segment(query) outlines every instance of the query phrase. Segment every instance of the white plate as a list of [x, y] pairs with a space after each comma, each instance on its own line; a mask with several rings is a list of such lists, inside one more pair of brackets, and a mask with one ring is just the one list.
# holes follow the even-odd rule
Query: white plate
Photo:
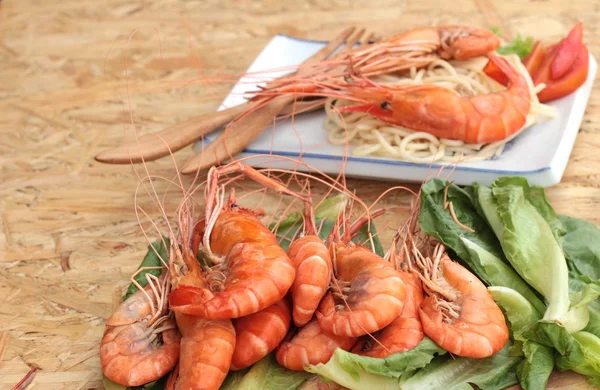
[[[553, 102], [560, 112], [556, 119], [539, 123], [526, 130], [507, 145], [501, 156], [492, 160], [457, 164], [451, 179], [462, 185], [468, 185], [476, 181], [488, 185], [500, 176], [525, 176], [533, 185], [550, 186], [560, 182], [565, 169], [588, 102], [598, 64], [590, 53], [590, 66], [588, 79], [576, 92]], [[321, 111], [303, 114], [265, 130], [239, 157], [269, 154], [274, 156], [252, 158], [248, 163], [252, 166], [306, 170], [299, 166], [275, 156], [285, 156], [296, 159], [301, 155], [302, 161], [314, 168], [329, 174], [338, 174], [342, 166], [342, 160], [346, 156], [345, 172], [348, 177], [356, 177], [420, 182], [434, 174], [444, 164], [418, 164], [377, 157], [353, 157], [345, 147], [329, 144], [323, 126], [325, 114]], [[248, 72], [258, 72], [273, 69], [280, 69], [301, 63], [324, 46], [324, 42], [302, 40], [277, 34], [266, 46], [248, 69]], [[224, 101], [220, 109], [233, 106], [244, 102], [244, 93], [256, 90], [256, 86], [265, 80], [284, 75], [285, 71], [249, 75], [241, 79]], [[207, 145], [219, 132], [204, 139]], [[195, 146], [197, 153], [202, 149], [199, 141]]]

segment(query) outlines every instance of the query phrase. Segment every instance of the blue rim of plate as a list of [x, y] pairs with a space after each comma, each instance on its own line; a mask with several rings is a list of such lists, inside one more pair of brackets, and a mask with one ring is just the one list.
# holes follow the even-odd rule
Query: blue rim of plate
[[[364, 163], [409, 167], [426, 169], [447, 167], [452, 164], [424, 164], [380, 158], [373, 158], [350, 156], [342, 156], [317, 153], [303, 152], [305, 153], [270, 150], [254, 149], [249, 148], [243, 150], [242, 153], [251, 154], [262, 154], [297, 158], [302, 157], [325, 160], [333, 160], [340, 161], [344, 159], [349, 162]], [[454, 171], [474, 172], [503, 175], [529, 175], [543, 173], [551, 170], [552, 168], [548, 166], [532, 170], [505, 170], [489, 169], [455, 165]], [[325, 44], [329, 41], [305, 39], [279, 33], [275, 35], [301, 42]], [[210, 138], [203, 141], [207, 144], [213, 142]]]

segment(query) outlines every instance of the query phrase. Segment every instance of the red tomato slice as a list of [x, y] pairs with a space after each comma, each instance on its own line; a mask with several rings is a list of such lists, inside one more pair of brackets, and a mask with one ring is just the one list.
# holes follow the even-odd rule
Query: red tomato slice
[[558, 45], [554, 60], [551, 65], [551, 75], [552, 79], [557, 80], [561, 78], [571, 67], [575, 60], [583, 45], [583, 27], [581, 21], [572, 28], [567, 37], [560, 41]]
[[546, 86], [538, 95], [540, 102], [547, 102], [567, 95], [571, 93], [581, 86], [587, 79], [589, 68], [589, 55], [587, 47], [583, 45], [571, 66], [563, 76], [558, 80], [551, 80], [546, 82]]
[[528, 71], [532, 78], [533, 78], [536, 73], [537, 72], [546, 56], [546, 51], [541, 41], [537, 41], [534, 45], [530, 54], [523, 58], [522, 62]]
[[545, 56], [536, 73], [531, 77], [535, 86], [541, 83], [548, 84], [551, 79], [551, 66], [558, 44], [554, 44], [547, 47], [546, 50]]

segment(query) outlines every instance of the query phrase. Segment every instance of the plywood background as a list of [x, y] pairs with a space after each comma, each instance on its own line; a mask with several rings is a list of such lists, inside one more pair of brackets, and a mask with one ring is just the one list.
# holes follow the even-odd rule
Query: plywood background
[[[498, 10], [496, 15], [483, 0], [331, 0], [327, 1], [145, 0], [60, 0], [3, 0], [0, 5], [0, 352], [3, 338], [7, 340], [4, 354], [0, 353], [0, 389], [12, 388], [34, 364], [40, 367], [32, 389], [102, 389], [98, 349], [104, 322], [137, 265], [147, 245], [135, 215], [133, 197], [139, 181], [132, 167], [101, 165], [91, 159], [98, 151], [121, 142], [132, 133], [130, 112], [140, 133], [152, 132], [197, 114], [215, 109], [231, 84], [226, 80], [243, 71], [274, 34], [285, 33], [299, 37], [326, 40], [348, 25], [361, 25], [381, 35], [433, 23], [468, 23], [483, 26], [504, 23], [512, 31], [552, 40], [564, 34], [578, 19], [584, 22], [586, 43], [594, 55], [600, 59], [600, 2], [589, 0], [491, 0]], [[547, 191], [557, 211], [600, 223], [598, 205], [600, 198], [600, 90], [594, 89], [563, 183]], [[349, 181], [365, 200], [372, 200], [389, 185], [382, 183]], [[383, 222], [400, 223], [409, 198], [398, 195], [385, 200], [384, 206], [401, 206]], [[173, 177], [173, 161], [168, 159], [149, 164], [152, 174]], [[220, 78], [218, 85], [190, 85], [200, 74]], [[582, 383], [576, 376], [567, 375], [552, 383], [555, 388]], [[149, 196], [141, 192], [137, 202], [158, 219]], [[176, 193], [166, 198], [167, 210], [173, 210], [179, 200]], [[176, 154], [175, 159], [181, 165], [192, 153], [187, 149]], [[385, 242], [392, 235], [389, 229], [382, 233]], [[147, 221], [142, 226], [150, 231]]]

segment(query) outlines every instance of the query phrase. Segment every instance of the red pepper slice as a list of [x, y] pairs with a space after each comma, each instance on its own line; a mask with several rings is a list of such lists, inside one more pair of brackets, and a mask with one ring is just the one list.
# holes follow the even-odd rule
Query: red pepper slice
[[563, 76], [558, 80], [539, 81], [546, 83], [546, 86], [538, 95], [540, 102], [547, 102], [567, 95], [579, 88], [587, 79], [589, 67], [589, 55], [587, 47], [583, 45], [571, 66]]
[[529, 55], [526, 56], [522, 61], [528, 72], [532, 77], [536, 74], [546, 56], [546, 51], [541, 41], [536, 41]]
[[574, 62], [583, 45], [583, 27], [581, 21], [572, 28], [567, 37], [560, 41], [558, 45], [554, 60], [552, 61], [551, 68], [551, 78], [555, 80], [559, 79], [570, 69]]

